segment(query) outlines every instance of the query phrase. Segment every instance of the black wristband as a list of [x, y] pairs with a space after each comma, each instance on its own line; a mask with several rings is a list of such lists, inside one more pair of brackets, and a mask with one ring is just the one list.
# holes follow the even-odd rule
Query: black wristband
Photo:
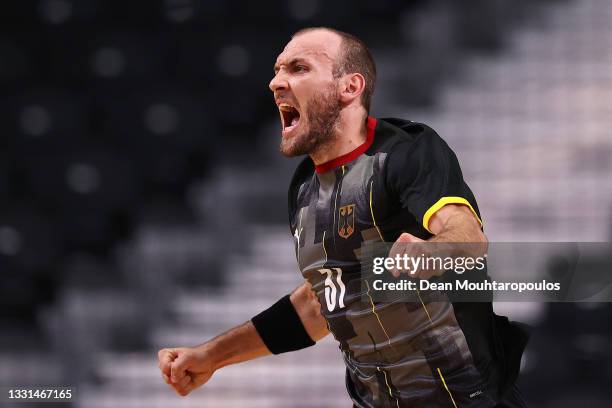
[[286, 352], [299, 350], [316, 344], [310, 337], [302, 323], [298, 314], [290, 300], [290, 295], [286, 295], [270, 307], [252, 318], [251, 321], [258, 333], [269, 350], [274, 354], [278, 354]]

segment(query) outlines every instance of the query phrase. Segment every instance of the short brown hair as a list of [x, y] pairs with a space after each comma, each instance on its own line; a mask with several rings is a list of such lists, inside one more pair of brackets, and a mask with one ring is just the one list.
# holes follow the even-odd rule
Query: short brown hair
[[316, 30], [327, 30], [340, 36], [342, 41], [341, 46], [340, 58], [335, 67], [333, 74], [335, 78], [350, 73], [359, 73], [365, 77], [365, 88], [362, 94], [361, 99], [363, 106], [369, 114], [372, 95], [375, 89], [376, 77], [376, 66], [373, 58], [369, 50], [363, 41], [351, 34], [327, 27], [310, 27], [298, 31], [293, 34], [292, 38], [304, 33]]

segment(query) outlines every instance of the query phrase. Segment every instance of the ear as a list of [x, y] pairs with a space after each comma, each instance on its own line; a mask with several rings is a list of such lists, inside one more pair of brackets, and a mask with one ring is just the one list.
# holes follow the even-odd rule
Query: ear
[[340, 83], [341, 87], [340, 92], [340, 97], [341, 101], [348, 105], [355, 100], [359, 100], [365, 88], [365, 79], [362, 74], [358, 73], [354, 73], [350, 74], [344, 75]]

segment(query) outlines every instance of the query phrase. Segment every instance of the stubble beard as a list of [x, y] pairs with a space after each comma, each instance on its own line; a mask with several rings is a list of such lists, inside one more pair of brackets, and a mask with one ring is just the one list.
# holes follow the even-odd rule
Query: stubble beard
[[[336, 137], [335, 130], [336, 125], [340, 116], [341, 106], [335, 86], [333, 85], [326, 91], [322, 91], [314, 94], [308, 104], [306, 115], [308, 121], [304, 132], [287, 139], [283, 138], [280, 144], [280, 150], [282, 154], [288, 157], [293, 157], [307, 154], [314, 155], [323, 150], [333, 142]], [[306, 120], [303, 116], [300, 120]]]

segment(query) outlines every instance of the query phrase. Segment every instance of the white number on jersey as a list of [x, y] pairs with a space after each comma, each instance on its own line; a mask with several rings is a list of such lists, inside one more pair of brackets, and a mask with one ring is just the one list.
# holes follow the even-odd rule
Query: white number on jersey
[[[345, 308], [344, 299], [346, 289], [344, 284], [342, 281], [342, 272], [341, 268], [323, 268], [318, 271], [322, 274], [327, 274], [325, 281], [325, 298], [328, 311], [333, 311], [336, 307], [336, 303], [338, 303], [339, 308]], [[334, 282], [334, 272], [336, 272], [336, 282]], [[338, 292], [339, 288], [339, 296], [337, 296]]]

